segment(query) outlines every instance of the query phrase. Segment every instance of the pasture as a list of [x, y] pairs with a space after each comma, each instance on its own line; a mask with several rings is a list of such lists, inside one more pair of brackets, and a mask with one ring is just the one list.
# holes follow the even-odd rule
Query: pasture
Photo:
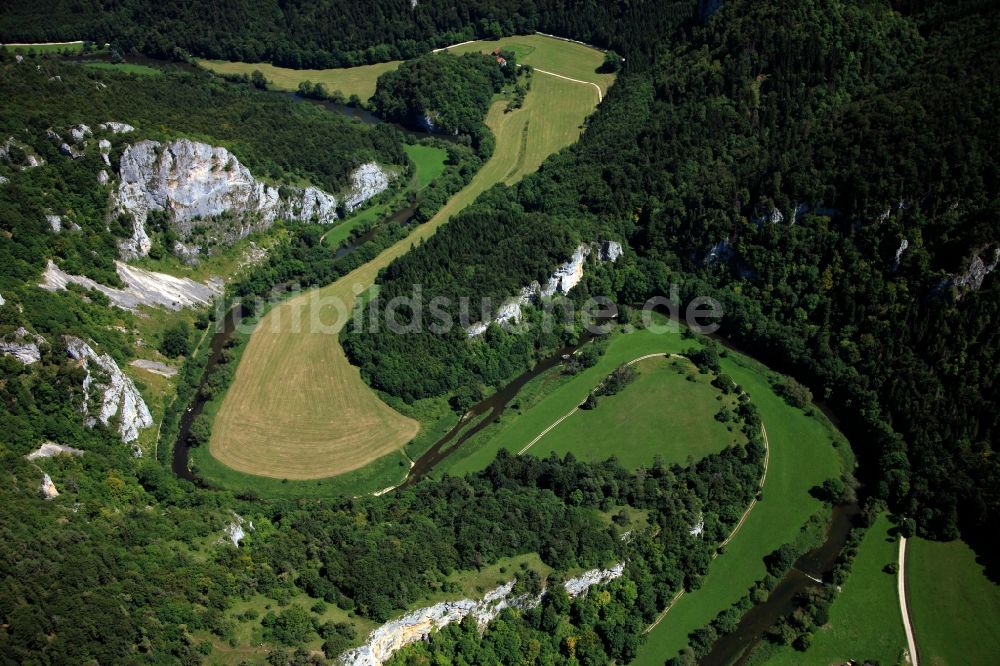
[[256, 70], [260, 71], [275, 89], [290, 91], [296, 91], [300, 83], [304, 81], [323, 84], [328, 92], [340, 91], [345, 97], [356, 95], [365, 103], [374, 93], [378, 77], [385, 72], [395, 70], [402, 61], [396, 61], [346, 68], [339, 68], [316, 70], [305, 69], [299, 70], [275, 66], [267, 63], [249, 63], [199, 59], [198, 63], [201, 67], [220, 74], [244, 74], [249, 75]]
[[[209, 451], [214, 460], [236, 472], [280, 479], [320, 479], [356, 470], [390, 454], [395, 456], [418, 433], [418, 422], [392, 409], [363, 381], [357, 368], [349, 363], [337, 339], [356, 297], [374, 284], [379, 271], [428, 236], [497, 182], [512, 183], [538, 168], [544, 157], [573, 143], [581, 133], [583, 122], [598, 102], [590, 86], [538, 74], [522, 108], [505, 113], [506, 100], [493, 102], [485, 122], [497, 138], [495, 152], [467, 186], [452, 197], [431, 220], [419, 227], [371, 261], [328, 286], [301, 295], [279, 305], [262, 318], [250, 340], [215, 419]], [[603, 57], [600, 52], [587, 49], [595, 69]], [[373, 482], [372, 489], [399, 482], [395, 473], [379, 486]], [[566, 48], [579, 46], [551, 39]], [[199, 469], [203, 472], [212, 465], [203, 461]], [[523, 139], [526, 126], [529, 139], [527, 148]], [[327, 304], [341, 303], [340, 310]]]
[[635, 365], [639, 376], [617, 395], [599, 397], [597, 409], [578, 410], [548, 433], [532, 447], [532, 454], [542, 456], [551, 451], [561, 455], [571, 451], [579, 459], [600, 460], [613, 453], [627, 469], [650, 465], [658, 454], [666, 464], [685, 464], [689, 457], [697, 459], [733, 444], [745, 444], [745, 436], [736, 428], [732, 431], [713, 417], [723, 405], [734, 408], [736, 401], [732, 395], [726, 396], [710, 384], [711, 376], [701, 374], [689, 360], [658, 357], [644, 360]]
[[924, 666], [985, 666], [996, 664], [1000, 649], [1000, 633], [996, 630], [1000, 622], [1000, 585], [988, 577], [984, 566], [977, 559], [975, 552], [963, 541], [935, 542], [914, 538], [907, 541], [906, 582], [909, 611], [920, 663]]
[[883, 664], [899, 664], [906, 644], [896, 586], [896, 576], [883, 570], [887, 564], [898, 561], [898, 541], [889, 534], [892, 525], [886, 515], [882, 515], [867, 531], [853, 563], [850, 576], [830, 609], [829, 622], [814, 634], [812, 645], [804, 655], [788, 646], [776, 649], [762, 662], [768, 666], [796, 666], [802, 663], [804, 658], [810, 663], [836, 664], [845, 663], [851, 659], [866, 660]]

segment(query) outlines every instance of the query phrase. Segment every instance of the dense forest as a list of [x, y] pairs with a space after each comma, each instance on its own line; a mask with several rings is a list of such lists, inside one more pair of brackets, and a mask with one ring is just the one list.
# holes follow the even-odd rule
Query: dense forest
[[[729, 1], [704, 22], [696, 18], [658, 46], [651, 66], [626, 56], [626, 68], [578, 144], [512, 189], [495, 189], [430, 241], [389, 267], [382, 279], [383, 294], [409, 290], [418, 266], [422, 283], [453, 299], [481, 293], [467, 276], [472, 256], [477, 274], [502, 274], [486, 283], [489, 296], [509, 297], [536, 278], [539, 264], [566, 251], [566, 232], [541, 241], [528, 219], [589, 239], [623, 237], [634, 250], [613, 268], [591, 267], [580, 293], [611, 294], [623, 303], [638, 303], [679, 283], [683, 298], [710, 293], [725, 305], [724, 333], [778, 368], [795, 373], [839, 413], [879, 492], [923, 534], [955, 537], [962, 517], [966, 527], [984, 526], [1000, 503], [1000, 465], [991, 444], [998, 438], [996, 317], [1000, 306], [1000, 287], [990, 272], [1000, 238], [995, 110], [1000, 92], [1000, 11], [984, 3], [899, 4], [898, 12], [886, 3], [808, 2], [794, 6]], [[498, 373], [468, 361], [492, 341], [399, 336], [387, 331], [363, 341], [347, 337], [348, 349], [375, 385], [408, 398], [434, 394], [471, 382], [495, 383]], [[428, 376], [411, 384], [403, 359], [419, 359]], [[510, 262], [510, 246], [522, 248], [529, 261]], [[493, 347], [510, 345], [501, 334]]]
[[516, 61], [512, 55], [502, 67], [494, 57], [477, 54], [467, 54], [456, 56], [445, 53], [424, 56], [405, 62], [396, 70], [383, 74], [379, 77], [376, 90], [370, 101], [375, 111], [386, 119], [445, 134], [467, 137], [482, 155], [489, 155], [493, 148], [492, 135], [482, 122], [494, 95], [499, 92], [505, 83], [516, 79]]
[[267, 61], [294, 68], [340, 67], [418, 57], [431, 49], [476, 38], [490, 38], [539, 30], [611, 46], [620, 52], [646, 53], [676, 26], [696, 13], [709, 13], [719, 0], [644, 1], [615, 6], [595, 0], [567, 3], [556, 0], [470, 0], [459, 5], [443, 0], [377, 0], [363, 4], [345, 0], [295, 1], [290, 2], [238, 0], [221, 4], [209, 0], [153, 2], [146, 0], [58, 0], [41, 4], [27, 0], [10, 0], [0, 15], [0, 39], [9, 42], [88, 40], [100, 43], [109, 42], [123, 53], [139, 52], [162, 58], [182, 58], [188, 54], [249, 62]]

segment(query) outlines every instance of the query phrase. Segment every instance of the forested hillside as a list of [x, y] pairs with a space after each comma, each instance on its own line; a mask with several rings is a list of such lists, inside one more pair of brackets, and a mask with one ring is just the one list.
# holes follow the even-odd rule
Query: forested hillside
[[619, 50], [645, 51], [696, 10], [695, 5], [714, 5], [713, 0], [668, 2], [645, 0], [627, 5], [612, 5], [594, 0], [566, 4], [558, 0], [473, 0], [457, 5], [446, 0], [378, 0], [361, 4], [348, 0], [295, 1], [291, 2], [239, 0], [222, 4], [208, 0], [155, 2], [150, 0], [85, 0], [78, 2], [63, 0], [42, 4], [28, 0], [10, 0], [0, 15], [0, 40], [12, 42], [64, 41], [81, 39], [111, 43], [124, 52], [136, 51], [168, 59], [188, 53], [205, 57], [253, 62], [264, 61], [295, 68], [327, 68], [413, 58], [435, 48], [479, 37], [490, 38], [539, 30], [611, 46]]
[[489, 155], [493, 148], [493, 137], [482, 122], [495, 93], [499, 92], [505, 83], [516, 79], [516, 63], [513, 58], [502, 66], [493, 57], [474, 54], [455, 56], [446, 53], [438, 55], [427, 55], [404, 63], [397, 69], [380, 76], [375, 93], [371, 99], [372, 107], [383, 118], [431, 131], [468, 137], [481, 154]]
[[[621, 302], [636, 303], [680, 283], [684, 295], [711, 293], [725, 304], [724, 333], [779, 367], [794, 372], [837, 410], [869, 470], [874, 487], [925, 534], [955, 536], [961, 514], [967, 526], [983, 525], [998, 505], [999, 467], [992, 443], [998, 436], [996, 331], [1000, 288], [991, 273], [1000, 239], [995, 108], [1000, 94], [1000, 11], [986, 3], [906, 5], [815, 1], [790, 6], [767, 2], [727, 2], [704, 23], [695, 16], [673, 39], [663, 39], [649, 67], [633, 61], [591, 122], [581, 142], [511, 190], [497, 191], [464, 215], [481, 221], [474, 236], [460, 220], [386, 271], [384, 293], [396, 293], [413, 279], [408, 266], [434, 267], [423, 278], [457, 299], [469, 284], [459, 276], [451, 290], [445, 278], [465, 275], [464, 256], [474, 247], [481, 265], [502, 266], [507, 297], [536, 277], [534, 264], [504, 262], [507, 244], [519, 245], [530, 255], [563, 246], [561, 234], [546, 242], [497, 211], [573, 220], [577, 230], [599, 230], [626, 238], [635, 251], [608, 276], [602, 268], [583, 290], [617, 295]], [[392, 388], [405, 358], [419, 358], [429, 371], [480, 351], [457, 335], [447, 343], [382, 333], [357, 355], [376, 386]], [[495, 382], [495, 374], [467, 362], [462, 373], [442, 382], [415, 382], [427, 395], [472, 380]], [[505, 240], [479, 244], [497, 234]]]

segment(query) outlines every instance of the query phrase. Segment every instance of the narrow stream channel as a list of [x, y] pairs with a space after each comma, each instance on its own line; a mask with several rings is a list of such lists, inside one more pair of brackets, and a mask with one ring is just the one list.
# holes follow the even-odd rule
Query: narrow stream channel
[[824, 579], [832, 570], [853, 526], [854, 519], [861, 511], [857, 503], [837, 505], [833, 508], [824, 543], [801, 556], [769, 595], [766, 601], [753, 607], [744, 615], [735, 631], [718, 639], [709, 654], [700, 660], [701, 666], [742, 666], [747, 663], [755, 648], [764, 638], [766, 632], [782, 618], [790, 614], [799, 606], [798, 596], [808, 590], [828, 584]]

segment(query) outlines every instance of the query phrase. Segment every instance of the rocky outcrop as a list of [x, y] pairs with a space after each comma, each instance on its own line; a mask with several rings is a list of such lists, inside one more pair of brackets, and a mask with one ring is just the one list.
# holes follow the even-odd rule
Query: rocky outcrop
[[112, 146], [110, 142], [106, 139], [100, 139], [98, 143], [98, 148], [101, 155], [102, 160], [106, 166], [110, 166], [110, 161], [109, 154]]
[[84, 143], [85, 139], [93, 135], [93, 133], [90, 127], [84, 124], [79, 124], [70, 128], [70, 135], [74, 142], [78, 144]]
[[98, 130], [109, 132], [113, 134], [121, 134], [134, 132], [135, 128], [127, 123], [112, 121], [108, 121], [98, 125]]
[[52, 500], [59, 495], [55, 485], [49, 475], [46, 472], [43, 476], [39, 491], [46, 500]]
[[46, 341], [41, 336], [33, 335], [23, 327], [18, 327], [9, 340], [0, 340], [0, 354], [13, 356], [24, 365], [29, 365], [40, 361], [40, 346]]
[[10, 136], [2, 143], [0, 143], [0, 161], [8, 162], [12, 166], [22, 171], [32, 168], [40, 166], [45, 164], [45, 160], [38, 155], [32, 147]]
[[220, 539], [220, 543], [232, 543], [232, 545], [238, 547], [241, 541], [245, 538], [248, 531], [251, 532], [255, 530], [252, 521], [246, 521], [243, 517], [233, 512], [233, 520], [226, 527], [224, 534]]
[[[141, 141], [124, 149], [120, 160], [119, 185], [115, 200], [116, 212], [129, 214], [133, 220], [133, 236], [120, 244], [123, 257], [132, 258], [145, 255], [149, 251], [150, 241], [145, 230], [145, 221], [150, 210], [167, 210], [182, 239], [190, 239], [194, 225], [230, 213], [236, 222], [213, 229], [223, 243], [231, 243], [255, 231], [267, 228], [278, 218], [329, 223], [337, 219], [337, 198], [315, 187], [299, 188], [295, 187], [279, 188], [259, 181], [226, 149], [184, 139], [163, 144], [153, 141]], [[352, 176], [353, 188], [345, 198], [345, 207], [350, 210], [387, 188], [389, 176], [376, 164], [368, 163], [358, 168]]]
[[735, 251], [727, 237], [714, 245], [705, 257], [704, 261], [705, 265], [713, 265], [717, 263], [724, 263], [729, 261], [735, 255]]
[[87, 425], [91, 427], [99, 422], [107, 426], [115, 426], [123, 442], [128, 443], [137, 439], [140, 430], [154, 425], [148, 408], [131, 379], [124, 374], [113, 359], [108, 354], [98, 355], [84, 340], [67, 335], [65, 339], [68, 355], [87, 370], [83, 385], [85, 400], [83, 407]]
[[587, 258], [596, 250], [597, 260], [615, 262], [624, 254], [620, 243], [613, 241], [602, 241], [594, 244], [581, 244], [575, 249], [571, 258], [556, 269], [543, 286], [536, 282], [522, 289], [518, 296], [504, 303], [490, 320], [478, 322], [466, 327], [467, 336], [472, 337], [480, 335], [486, 331], [490, 324], [494, 322], [504, 325], [520, 322], [522, 315], [522, 307], [557, 294], [566, 294], [580, 282], [584, 275], [584, 268]]
[[980, 289], [986, 277], [995, 270], [1000, 263], [1000, 247], [988, 245], [974, 253], [967, 269], [962, 273], [953, 276], [951, 282], [959, 291], [959, 295], [965, 291], [975, 291]]
[[81, 456], [85, 453], [83, 450], [49, 441], [45, 441], [39, 448], [25, 456], [27, 460], [32, 461], [44, 458], [49, 458], [61, 455], [74, 456]]
[[904, 253], [909, 247], [909, 243], [908, 239], [903, 238], [895, 253], [892, 268], [893, 272], [897, 271], [900, 265], [902, 257]]
[[[479, 601], [468, 599], [446, 602], [419, 609], [383, 625], [372, 631], [366, 644], [343, 653], [337, 661], [344, 666], [381, 666], [392, 654], [408, 645], [424, 639], [432, 633], [450, 624], [458, 622], [471, 615], [481, 628], [496, 618], [504, 608], [513, 607], [529, 609], [541, 603], [542, 596], [523, 595], [516, 597], [511, 596], [516, 581], [511, 581], [490, 591]], [[622, 576], [625, 564], [621, 563], [609, 569], [596, 569], [566, 581], [564, 586], [569, 596], [574, 597], [586, 592], [591, 586], [605, 583]]]
[[374, 162], [363, 164], [352, 173], [352, 190], [345, 198], [345, 205], [348, 210], [353, 210], [371, 198], [386, 190], [389, 184], [388, 175]]
[[145, 270], [117, 261], [116, 270], [119, 277], [126, 286], [121, 289], [106, 286], [86, 277], [73, 275], [64, 272], [50, 260], [40, 286], [51, 291], [64, 288], [72, 282], [90, 289], [95, 289], [106, 295], [113, 304], [124, 309], [135, 310], [141, 305], [179, 310], [185, 307], [198, 307], [211, 304], [222, 292], [223, 287], [220, 281], [201, 283], [193, 280]]

